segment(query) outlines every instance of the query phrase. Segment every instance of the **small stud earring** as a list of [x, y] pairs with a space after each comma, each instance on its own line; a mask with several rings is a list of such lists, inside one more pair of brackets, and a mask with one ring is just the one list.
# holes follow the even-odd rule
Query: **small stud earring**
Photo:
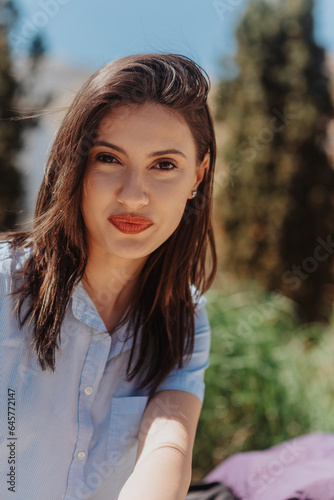
[[197, 190], [193, 190], [192, 192], [192, 196], [193, 198], [196, 197], [197, 193]]

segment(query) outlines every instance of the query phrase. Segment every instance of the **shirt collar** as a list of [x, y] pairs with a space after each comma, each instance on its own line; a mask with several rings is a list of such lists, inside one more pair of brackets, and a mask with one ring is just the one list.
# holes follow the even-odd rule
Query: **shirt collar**
[[75, 318], [89, 326], [101, 332], [107, 333], [106, 328], [94, 304], [85, 289], [81, 280], [74, 288], [72, 294], [72, 311]]
[[[109, 336], [106, 327], [93, 302], [89, 296], [82, 283], [81, 280], [73, 289], [71, 300], [72, 300], [72, 311], [75, 318], [96, 330], [104, 333]], [[117, 355], [123, 351], [129, 350], [132, 346], [133, 341], [132, 337], [128, 338], [127, 328], [128, 322], [119, 328], [112, 334], [110, 351], [108, 359]], [[140, 339], [140, 331], [136, 343], [137, 344]]]

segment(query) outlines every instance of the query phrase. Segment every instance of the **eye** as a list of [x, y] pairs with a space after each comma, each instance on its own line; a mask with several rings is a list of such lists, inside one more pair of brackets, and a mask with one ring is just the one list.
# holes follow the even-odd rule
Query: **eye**
[[172, 171], [178, 168], [172, 163], [168, 161], [162, 161], [155, 164], [154, 168], [158, 169], [156, 170], [167, 171]]
[[106, 153], [104, 153], [96, 155], [95, 160], [102, 163], [111, 163], [118, 162], [118, 161], [115, 157], [110, 154]]

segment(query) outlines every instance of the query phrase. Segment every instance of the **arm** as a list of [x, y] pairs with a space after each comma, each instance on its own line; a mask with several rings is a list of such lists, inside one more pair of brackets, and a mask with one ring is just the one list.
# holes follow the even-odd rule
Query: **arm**
[[133, 472], [123, 487], [117, 500], [184, 500], [188, 491], [191, 478], [192, 449], [201, 408], [201, 401], [193, 394], [179, 390], [165, 390], [156, 393], [148, 404], [142, 419], [139, 436], [139, 443], [136, 463]]

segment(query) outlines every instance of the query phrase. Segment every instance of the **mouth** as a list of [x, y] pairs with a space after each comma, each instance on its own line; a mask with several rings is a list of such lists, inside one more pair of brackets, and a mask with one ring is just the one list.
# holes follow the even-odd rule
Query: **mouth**
[[152, 220], [148, 218], [134, 215], [123, 214], [125, 215], [120, 215], [110, 216], [108, 219], [109, 222], [121, 232], [127, 234], [136, 234], [144, 231], [150, 227], [154, 224]]

